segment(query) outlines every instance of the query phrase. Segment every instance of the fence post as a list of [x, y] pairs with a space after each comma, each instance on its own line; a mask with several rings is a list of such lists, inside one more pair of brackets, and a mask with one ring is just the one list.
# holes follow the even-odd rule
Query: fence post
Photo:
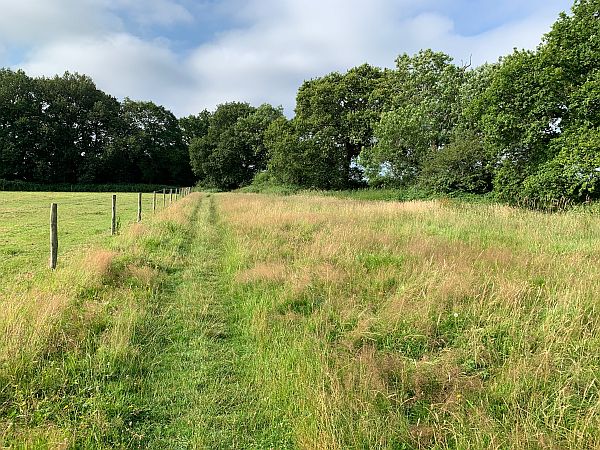
[[170, 199], [169, 203], [172, 203], [173, 199], [173, 189], [170, 189], [169, 191], [170, 195]]
[[55, 269], [57, 265], [58, 237], [57, 232], [57, 203], [51, 203], [50, 222], [50, 268]]
[[156, 191], [153, 191], [153, 215], [156, 211], [156, 205], [157, 195]]
[[115, 235], [116, 233], [116, 223], [117, 219], [116, 214], [116, 202], [117, 196], [113, 194], [112, 197], [112, 205], [111, 212], [112, 210], [111, 221], [111, 235]]
[[166, 205], [166, 190], [167, 189], [163, 188], [163, 209]]
[[138, 193], [138, 206], [137, 221], [138, 223], [141, 222], [142, 218], [142, 193]]

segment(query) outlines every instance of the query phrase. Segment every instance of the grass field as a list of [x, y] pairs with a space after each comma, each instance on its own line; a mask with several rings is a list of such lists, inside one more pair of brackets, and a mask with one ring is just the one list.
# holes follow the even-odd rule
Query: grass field
[[[600, 446], [600, 217], [584, 210], [560, 214], [545, 214], [490, 204], [470, 204], [458, 201], [379, 202], [300, 195], [283, 197], [251, 194], [195, 194], [111, 238], [105, 235], [109, 220], [89, 220], [99, 231], [83, 234], [82, 222], [66, 247], [68, 257], [56, 273], [45, 270], [45, 244], [28, 252], [28, 237], [9, 238], [14, 260], [2, 266], [3, 275], [17, 279], [24, 273], [35, 272], [30, 283], [16, 283], [3, 294], [0, 320], [0, 446], [56, 448], [275, 448], [279, 449], [414, 448], [596, 448]], [[15, 197], [10, 205], [0, 202], [0, 230], [12, 230], [19, 203]], [[22, 194], [45, 213], [38, 223], [45, 229], [47, 197], [43, 194]], [[78, 194], [64, 197], [75, 204], [88, 196]], [[19, 224], [34, 223], [24, 208]], [[44, 260], [34, 265], [36, 251]], [[84, 217], [82, 204], [73, 208]], [[37, 233], [31, 224], [26, 235]]]
[[[49, 250], [49, 225], [50, 203], [54, 202], [58, 204], [60, 249], [61, 259], [75, 247], [93, 244], [107, 244], [110, 238], [111, 206], [112, 194], [102, 193], [57, 193], [25, 192], [0, 192], [0, 277], [5, 280], [23, 273], [23, 268], [30, 268], [25, 273], [36, 272], [48, 264]], [[117, 210], [120, 226], [127, 226], [137, 220], [137, 193], [119, 193], [117, 197]], [[152, 194], [143, 194], [143, 215], [152, 213]], [[157, 210], [163, 209], [162, 193], [157, 195]], [[170, 201], [167, 194], [167, 206]]]

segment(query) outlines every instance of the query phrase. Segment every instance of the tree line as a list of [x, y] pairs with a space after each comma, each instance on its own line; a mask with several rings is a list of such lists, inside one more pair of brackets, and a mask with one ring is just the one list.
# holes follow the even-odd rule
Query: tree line
[[295, 114], [292, 120], [266, 104], [257, 109], [241, 103], [221, 104], [214, 113], [204, 112], [186, 120], [199, 123], [190, 135], [190, 153], [195, 173], [203, 183], [229, 189], [246, 184], [256, 175], [261, 181], [320, 189], [344, 189], [363, 186], [416, 186], [438, 193], [491, 193], [508, 202], [583, 201], [600, 197], [600, 2], [596, 0], [579, 0], [574, 3], [571, 14], [561, 14], [535, 51], [515, 50], [495, 63], [474, 68], [455, 64], [450, 56], [430, 50], [397, 57], [395, 69], [382, 69], [365, 64], [343, 73], [335, 72], [304, 82], [297, 92]]
[[90, 77], [69, 73], [51, 78], [33, 78], [20, 71], [1, 69], [0, 74], [0, 179], [40, 183], [81, 183], [85, 184], [104, 183], [191, 184], [194, 179], [189, 162], [188, 150], [177, 118], [168, 110], [151, 102], [125, 100], [121, 102], [97, 88]]
[[297, 93], [294, 118], [287, 119], [281, 109], [267, 104], [255, 107], [243, 102], [223, 103], [213, 110], [178, 119], [166, 109], [151, 102], [137, 102], [127, 99], [121, 102], [97, 89], [90, 78], [66, 73], [63, 77], [31, 79], [21, 71], [0, 70], [0, 178], [25, 181], [100, 183], [126, 182], [198, 184], [223, 189], [234, 189], [252, 182], [322, 189], [344, 189], [360, 187], [416, 187], [436, 193], [491, 193], [503, 201], [541, 203], [562, 200], [579, 202], [600, 197], [600, 0], [576, 0], [570, 14], [561, 14], [535, 51], [515, 50], [495, 63], [476, 67], [455, 64], [451, 56], [430, 50], [397, 57], [394, 69], [383, 69], [364, 64], [342, 73], [335, 72], [303, 82]]

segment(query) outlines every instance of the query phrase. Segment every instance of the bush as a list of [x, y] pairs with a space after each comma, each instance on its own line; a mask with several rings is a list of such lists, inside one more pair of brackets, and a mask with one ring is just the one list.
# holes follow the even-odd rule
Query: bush
[[424, 161], [419, 179], [420, 185], [437, 193], [449, 193], [456, 192], [480, 194], [489, 192], [492, 188], [492, 166], [491, 159], [487, 154], [479, 137], [475, 132], [466, 132], [453, 140], [450, 144], [439, 150], [432, 151]]
[[272, 175], [269, 171], [264, 171], [256, 174], [251, 184], [237, 190], [238, 192], [251, 193], [264, 193], [284, 195], [290, 195], [299, 192], [301, 188], [297, 186], [279, 183]]
[[49, 184], [35, 183], [20, 181], [12, 181], [0, 179], [0, 191], [24, 191], [47, 192], [145, 192], [162, 191], [163, 188], [167, 189], [175, 189], [180, 187], [164, 185], [144, 184], [71, 184], [67, 183], [57, 184]]

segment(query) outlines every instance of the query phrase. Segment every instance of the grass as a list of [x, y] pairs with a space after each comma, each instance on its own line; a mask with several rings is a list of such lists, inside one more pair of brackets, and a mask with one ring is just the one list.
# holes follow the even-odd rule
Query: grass
[[600, 218], [585, 212], [549, 215], [492, 205], [475, 205], [450, 201], [379, 203], [301, 196], [280, 197], [219, 195], [219, 204], [226, 222], [231, 224], [237, 249], [229, 267], [239, 283], [235, 289], [245, 321], [243, 328], [254, 346], [255, 374], [269, 373], [260, 383], [259, 408], [283, 413], [293, 432], [295, 447], [309, 448], [594, 448], [600, 445], [600, 431], [598, 292], [600, 277], [596, 263], [600, 254]]
[[[49, 252], [49, 226], [50, 202], [58, 203], [59, 265], [63, 263], [63, 258], [71, 253], [78, 254], [89, 244], [107, 245], [110, 241], [111, 202], [112, 194], [92, 193], [56, 193], [24, 192], [0, 192], [0, 277], [5, 280], [32, 276], [48, 264]], [[117, 198], [117, 212], [119, 225], [123, 228], [137, 221], [137, 193], [118, 193]], [[143, 218], [152, 212], [152, 194], [143, 194]], [[159, 211], [163, 208], [162, 194], [157, 195], [157, 207]], [[169, 204], [169, 194], [165, 203]]]
[[18, 279], [20, 273], [34, 271], [33, 281], [6, 289], [0, 318], [0, 446], [28, 448], [299, 448], [304, 449], [387, 448], [595, 448], [600, 446], [600, 344], [599, 299], [600, 218], [585, 208], [559, 214], [546, 214], [490, 204], [474, 204], [452, 200], [378, 202], [309, 195], [218, 194], [193, 194], [139, 225], [123, 226], [121, 236], [79, 235], [59, 270], [51, 273], [41, 265], [29, 267], [26, 259], [6, 272]]

